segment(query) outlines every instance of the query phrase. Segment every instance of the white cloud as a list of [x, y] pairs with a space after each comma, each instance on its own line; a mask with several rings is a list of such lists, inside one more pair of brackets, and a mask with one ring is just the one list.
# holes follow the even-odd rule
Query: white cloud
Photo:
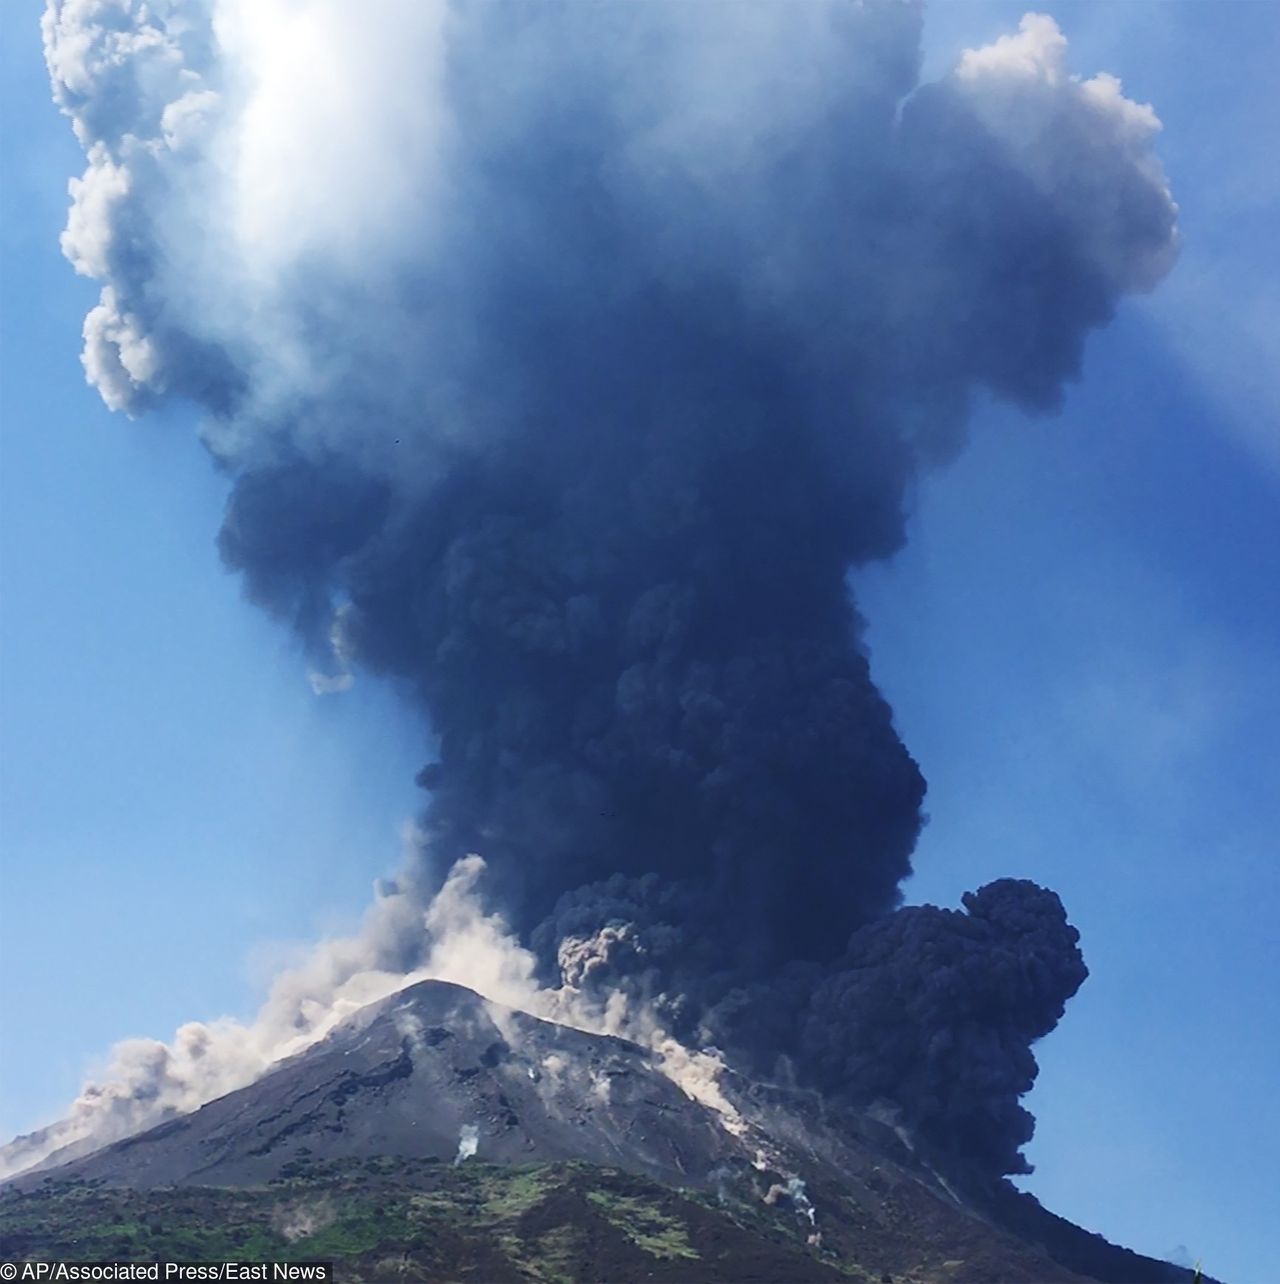
[[1149, 290], [1169, 272], [1179, 247], [1177, 235], [1152, 235], [1163, 223], [1172, 229], [1176, 212], [1167, 180], [1152, 145], [1162, 126], [1152, 106], [1125, 98], [1118, 78], [1105, 72], [1086, 80], [1067, 71], [1067, 40], [1051, 17], [1027, 13], [1017, 33], [963, 53], [950, 80], [985, 127], [1011, 149], [1022, 169], [1076, 227], [1078, 236], [1118, 290]]
[[106, 405], [113, 410], [133, 411], [144, 403], [147, 388], [159, 386], [160, 360], [154, 344], [133, 314], [122, 311], [115, 291], [110, 285], [103, 287], [99, 303], [86, 316], [83, 333], [85, 343], [82, 359], [88, 381], [97, 387]]

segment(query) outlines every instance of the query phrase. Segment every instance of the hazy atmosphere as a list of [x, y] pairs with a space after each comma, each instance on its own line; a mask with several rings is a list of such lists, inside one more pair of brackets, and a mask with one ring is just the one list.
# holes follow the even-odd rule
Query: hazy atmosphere
[[1280, 9], [1267, 0], [1052, 4], [1043, 12], [979, 0], [634, 5], [56, 0], [3, 13], [3, 435], [0, 442], [0, 1113], [5, 1175], [68, 1145], [100, 1145], [233, 1091], [409, 980], [439, 977], [563, 1025], [635, 1039], [689, 1097], [723, 1113], [722, 1067], [882, 1114], [982, 1183], [1009, 1176], [1056, 1212], [1129, 1247], [1244, 1284], [1269, 1278], [1275, 1185], [1280, 792], [1280, 479], [1276, 136]]

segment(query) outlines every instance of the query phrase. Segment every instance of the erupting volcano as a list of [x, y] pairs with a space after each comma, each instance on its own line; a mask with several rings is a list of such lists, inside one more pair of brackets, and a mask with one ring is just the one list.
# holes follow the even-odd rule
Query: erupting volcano
[[[1160, 123], [1111, 77], [1071, 75], [1065, 38], [1047, 16], [966, 55], [945, 79], [921, 82], [921, 6], [901, 0], [812, 0], [804, 4], [433, 2], [366, 7], [319, 0], [50, 0], [43, 33], [55, 94], [89, 155], [62, 245], [76, 270], [104, 282], [85, 324], [84, 367], [109, 406], [136, 416], [169, 399], [198, 403], [208, 452], [231, 486], [217, 547], [250, 596], [304, 642], [317, 694], [337, 694], [366, 674], [391, 680], [420, 711], [433, 749], [418, 778], [427, 796], [403, 871], [382, 887], [362, 933], [281, 978], [255, 1024], [185, 1027], [173, 1045], [125, 1044], [112, 1082], [87, 1091], [66, 1121], [6, 1148], [10, 1172], [74, 1159], [167, 1119], [166, 1127], [83, 1160], [75, 1171], [126, 1181], [270, 1177], [296, 1152], [226, 1121], [253, 1115], [292, 1067], [328, 1067], [359, 1030], [378, 1033], [375, 1081], [337, 1090], [339, 1153], [370, 1154], [379, 1128], [414, 1156], [582, 1159], [711, 1188], [731, 1170], [766, 1172], [789, 1200], [881, 1162], [955, 1210], [987, 1209], [1025, 1231], [1005, 1175], [1026, 1172], [1035, 1041], [1052, 1031], [1088, 971], [1058, 895], [1017, 877], [974, 889], [958, 910], [899, 906], [924, 816], [925, 781], [874, 681], [848, 574], [901, 548], [912, 484], [963, 449], [970, 404], [985, 394], [1048, 412], [1080, 370], [1084, 342], [1128, 294], [1156, 286], [1176, 256], [1176, 210], [1152, 144]], [[491, 1110], [467, 1142], [460, 1087], [474, 1061]], [[512, 1010], [499, 1018], [427, 980], [460, 982]], [[1053, 1269], [1132, 1271], [1070, 1249]], [[367, 1088], [401, 1114], [341, 1115]], [[593, 1091], [604, 1094], [589, 1129], [563, 1122]], [[456, 1007], [425, 1027], [416, 1006], [446, 1003]], [[498, 1022], [465, 1046], [458, 1023]]]

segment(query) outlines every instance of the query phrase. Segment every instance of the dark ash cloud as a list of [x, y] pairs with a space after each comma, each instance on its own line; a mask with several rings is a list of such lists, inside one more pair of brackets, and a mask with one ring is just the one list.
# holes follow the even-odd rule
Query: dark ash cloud
[[1107, 77], [1071, 77], [1063, 38], [1045, 17], [965, 59], [943, 83], [918, 86], [920, 9], [912, 3], [391, 5], [379, 19], [327, 0], [152, 4], [51, 0], [44, 25], [53, 85], [91, 157], [63, 243], [77, 268], [106, 282], [86, 328], [85, 368], [110, 405], [137, 412], [166, 395], [194, 398], [207, 409], [206, 441], [232, 485], [219, 547], [257, 602], [295, 627], [310, 651], [319, 690], [339, 690], [360, 669], [398, 679], [436, 737], [415, 885], [426, 898], [456, 859], [483, 853], [488, 897], [536, 948], [546, 977], [640, 994], [688, 1037], [716, 1038], [757, 1066], [786, 1055], [807, 1080], [859, 1101], [889, 1100], [931, 1142], [999, 1172], [1022, 1171], [1033, 1042], [1051, 1029], [1086, 972], [1057, 897], [1030, 884], [1003, 880], [966, 898], [967, 912], [896, 908], [922, 822], [924, 781], [872, 679], [847, 571], [898, 549], [914, 478], [962, 447], [969, 402], [984, 389], [1034, 410], [1051, 409], [1079, 371], [1085, 339], [1130, 291], [1151, 288], [1173, 261], [1176, 211], [1150, 147], [1159, 122]]

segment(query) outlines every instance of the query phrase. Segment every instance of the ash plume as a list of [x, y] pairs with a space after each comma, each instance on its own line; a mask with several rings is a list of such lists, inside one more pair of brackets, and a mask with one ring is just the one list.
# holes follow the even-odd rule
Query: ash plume
[[1034, 1119], [1018, 1102], [1033, 1086], [1037, 1069], [1030, 1045], [1056, 1027], [1065, 1005], [1087, 976], [1075, 929], [1069, 925], [1059, 897], [1027, 880], [1001, 879], [963, 897], [965, 913], [926, 906], [906, 908], [857, 932], [849, 948], [851, 967], [830, 973], [816, 986], [800, 1039], [813, 1081], [862, 1101], [896, 1103], [911, 1127], [935, 1145], [1001, 1174], [1031, 1171], [1019, 1148], [1032, 1138]]
[[218, 546], [254, 601], [295, 629], [308, 651], [315, 690], [337, 694], [360, 672], [392, 678], [421, 709], [434, 742], [417, 853], [397, 897], [415, 927], [394, 932], [399, 975], [424, 967], [439, 943], [428, 924], [451, 867], [504, 919], [470, 945], [472, 967], [499, 936], [519, 952], [522, 986], [606, 1013], [643, 1013], [654, 1038], [708, 1044], [763, 1072], [786, 1060], [802, 1080], [866, 1105], [884, 1099], [931, 1142], [998, 1173], [1020, 1171], [1031, 1119], [1018, 1103], [1036, 1075], [1030, 1044], [1052, 1028], [1086, 971], [1056, 896], [1006, 880], [966, 898], [967, 912], [897, 908], [921, 824], [925, 783], [873, 681], [847, 572], [899, 549], [913, 481], [962, 447], [969, 404], [984, 393], [1050, 411], [1123, 294], [1153, 288], [1176, 254], [1176, 211], [1152, 146], [1160, 122], [1108, 76], [1073, 77], [1054, 21], [1030, 14], [1016, 33], [966, 55], [943, 81], [919, 84], [921, 7], [901, 0], [810, 0], [802, 4], [391, 2], [369, 9], [328, 0], [50, 0], [43, 28], [54, 93], [89, 154], [62, 245], [76, 269], [105, 283], [85, 326], [84, 368], [108, 405], [135, 414], [173, 397], [203, 407], [205, 443], [232, 486]]

